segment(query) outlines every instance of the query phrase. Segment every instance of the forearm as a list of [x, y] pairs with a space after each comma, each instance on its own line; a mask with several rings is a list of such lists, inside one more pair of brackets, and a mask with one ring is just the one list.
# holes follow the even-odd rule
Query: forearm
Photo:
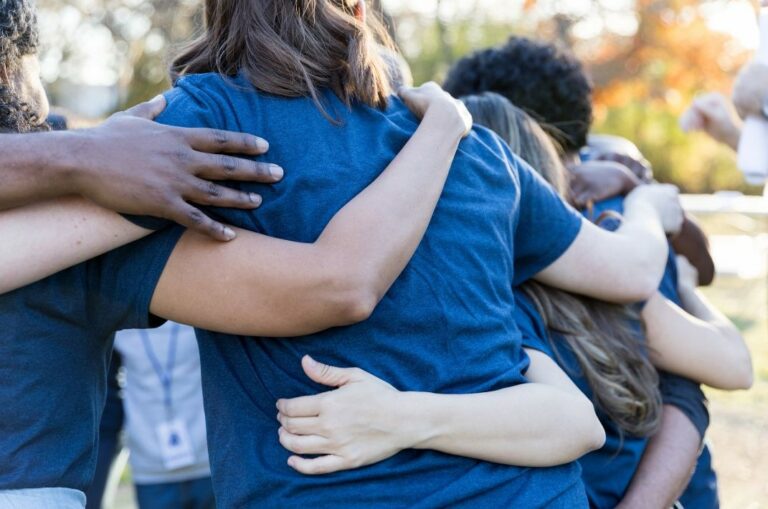
[[651, 360], [659, 368], [719, 389], [732, 390], [749, 387], [752, 382], [752, 371], [750, 354], [738, 330], [715, 309], [710, 306], [696, 290], [681, 290], [680, 296], [686, 309], [691, 306], [690, 312], [686, 312], [657, 293], [648, 300], [642, 312], [642, 316], [650, 349]]
[[2, 160], [2, 168], [0, 172], [0, 210], [19, 206], [43, 200], [62, 196], [76, 192], [74, 175], [76, 167], [73, 161], [72, 152], [78, 149], [71, 144], [72, 134], [63, 132], [52, 132], [50, 133], [18, 134], [3, 134], [0, 138], [0, 156]]
[[[595, 429], [594, 410], [587, 399], [545, 384], [529, 383], [489, 393], [466, 395], [444, 395], [425, 393], [404, 393], [399, 411], [406, 428], [402, 431], [407, 434], [410, 448], [430, 449], [491, 462], [521, 466], [544, 467], [567, 463], [602, 445], [603, 438]], [[563, 422], [569, 422], [568, 427], [563, 427]]]
[[0, 212], [0, 237], [3, 241], [0, 250], [0, 267], [4, 268], [0, 283], [0, 294], [32, 283], [67, 268], [148, 235], [150, 231], [131, 224], [116, 213], [101, 208], [83, 199], [75, 197], [66, 197]]
[[621, 225], [615, 232], [619, 237], [613, 256], [621, 259], [626, 267], [635, 267], [634, 273], [644, 273], [653, 281], [652, 291], [656, 289], [663, 276], [666, 264], [669, 247], [661, 220], [655, 208], [648, 203], [640, 200], [627, 200], [624, 212], [624, 219]]
[[650, 440], [628, 490], [617, 509], [666, 509], [672, 506], [682, 493], [690, 480], [701, 445], [701, 438], [697, 430], [684, 414], [674, 406], [664, 405], [661, 428]]

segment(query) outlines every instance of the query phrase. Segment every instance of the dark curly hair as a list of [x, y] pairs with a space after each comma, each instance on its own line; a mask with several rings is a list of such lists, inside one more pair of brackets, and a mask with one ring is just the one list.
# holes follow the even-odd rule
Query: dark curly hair
[[[8, 75], [20, 70], [21, 58], [25, 56], [37, 53], [39, 42], [39, 34], [35, 6], [31, 0], [0, 0], [0, 64]], [[0, 132], [28, 132], [44, 130], [48, 129], [47, 125], [41, 123], [36, 114], [29, 106], [22, 101], [9, 85], [0, 85]]]
[[520, 37], [511, 37], [505, 45], [478, 51], [458, 61], [450, 70], [443, 87], [456, 98], [488, 91], [495, 92], [503, 96], [537, 120], [568, 151], [576, 151], [587, 144], [587, 136], [593, 120], [592, 99], [592, 85], [581, 63], [569, 52], [550, 44]]
[[22, 56], [36, 54], [39, 44], [39, 35], [35, 5], [31, 0], [0, 0], [0, 64], [11, 70], [17, 67]]

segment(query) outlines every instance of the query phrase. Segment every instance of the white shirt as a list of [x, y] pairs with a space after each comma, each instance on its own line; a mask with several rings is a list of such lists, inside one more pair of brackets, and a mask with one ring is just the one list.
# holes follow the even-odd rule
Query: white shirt
[[[117, 332], [114, 348], [121, 354], [125, 373], [124, 401], [127, 443], [131, 453], [130, 459], [134, 481], [139, 484], [152, 484], [190, 480], [209, 476], [210, 472], [202, 394], [199, 354], [194, 330], [190, 327], [168, 322], [160, 328], [142, 331], [134, 330]], [[157, 428], [169, 419], [165, 401], [167, 395], [160, 377], [164, 371], [170, 380], [170, 408], [173, 418], [183, 421], [189, 434], [195, 464], [174, 470], [166, 469], [163, 461]], [[172, 368], [168, 372], [170, 347], [174, 337], [176, 342]], [[150, 349], [149, 354], [142, 337], [144, 333], [149, 340]], [[153, 366], [152, 353], [157, 362]]]

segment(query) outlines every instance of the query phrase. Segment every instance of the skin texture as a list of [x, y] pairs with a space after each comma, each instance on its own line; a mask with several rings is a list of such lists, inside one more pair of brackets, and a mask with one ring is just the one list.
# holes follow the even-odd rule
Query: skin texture
[[[567, 463], [603, 445], [605, 435], [590, 402], [551, 359], [540, 352], [528, 351], [532, 363], [526, 375], [531, 382], [483, 394], [449, 395], [399, 391], [371, 374], [356, 368], [338, 368], [322, 364], [306, 356], [302, 361], [302, 367], [309, 378], [316, 382], [337, 389], [317, 395], [278, 401], [279, 438], [282, 445], [295, 454], [289, 458], [288, 465], [302, 473], [315, 475], [361, 467], [386, 459], [406, 448], [431, 449], [481, 460], [521, 466], [543, 467]], [[562, 426], [563, 420], [570, 422], [566, 431]], [[310, 459], [302, 455], [321, 455]]]
[[738, 329], [696, 290], [697, 276], [695, 270], [685, 258], [678, 255], [679, 292], [683, 306], [683, 310], [658, 293], [649, 299], [642, 312], [651, 358], [656, 367], [716, 388], [726, 390], [748, 389], [753, 384], [753, 373], [750, 353]]
[[282, 177], [282, 170], [273, 166], [223, 154], [260, 155], [268, 149], [267, 143], [257, 137], [206, 129], [186, 129], [163, 126], [151, 121], [165, 108], [165, 99], [160, 97], [113, 116], [97, 128], [76, 131], [26, 134], [7, 134], [0, 137], [0, 152], [4, 166], [0, 174], [0, 209], [12, 208], [43, 200], [71, 195], [80, 195], [103, 207], [120, 212], [167, 218], [219, 240], [232, 240], [234, 231], [210, 219], [188, 203], [254, 209], [262, 202], [259, 196], [239, 192], [204, 180], [248, 180], [273, 184]]
[[616, 509], [666, 509], [672, 506], [684, 491], [692, 475], [701, 446], [701, 437], [694, 426], [681, 410], [671, 405], [664, 405], [661, 427], [649, 442], [639, 466], [623, 499]]
[[[655, 184], [640, 186], [626, 198], [624, 220], [616, 232], [608, 232], [585, 220], [579, 234], [573, 243], [561, 257], [534, 278], [553, 287], [607, 301], [630, 303], [644, 300], [654, 293], [663, 275], [668, 248], [664, 231], [678, 231], [682, 222], [682, 214], [676, 189], [672, 186]], [[588, 279], [582, 276], [590, 273]]]
[[750, 116], [763, 116], [763, 109], [765, 101], [768, 96], [768, 65], [760, 63], [754, 62], [749, 64], [741, 70], [734, 85], [733, 98], [734, 105], [739, 114], [743, 118]]
[[620, 163], [609, 161], [588, 161], [569, 168], [571, 203], [579, 209], [587, 207], [596, 202], [617, 196], [624, 196], [642, 183], [638, 177], [628, 168]]

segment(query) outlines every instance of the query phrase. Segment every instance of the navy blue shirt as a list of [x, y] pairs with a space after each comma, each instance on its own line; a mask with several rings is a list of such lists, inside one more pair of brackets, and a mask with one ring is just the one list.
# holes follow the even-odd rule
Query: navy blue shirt
[[[359, 366], [401, 389], [447, 393], [473, 393], [495, 390], [524, 382], [523, 372], [527, 365], [513, 317], [514, 305], [512, 283], [542, 270], [566, 250], [580, 229], [581, 217], [566, 205], [490, 131], [478, 128], [461, 144], [440, 201], [424, 239], [411, 261], [367, 322], [295, 339], [246, 338], [198, 330], [212, 470], [218, 504], [222, 507], [527, 507], [582, 507], [587, 504], [576, 463], [553, 468], [518, 468], [430, 451], [406, 450], [383, 462], [360, 469], [323, 476], [301, 476], [286, 465], [289, 453], [278, 443], [275, 401], [327, 390], [309, 381], [300, 368], [300, 358], [306, 354], [337, 366]], [[331, 124], [308, 98], [287, 99], [260, 93], [240, 78], [235, 86], [215, 74], [186, 77], [167, 95], [168, 107], [158, 120], [172, 125], [221, 128], [257, 134], [270, 140], [269, 160], [286, 168], [286, 178], [274, 187], [239, 182], [236, 187], [264, 194], [264, 204], [258, 211], [214, 210], [218, 218], [233, 225], [277, 237], [306, 242], [315, 240], [334, 213], [375, 179], [406, 143], [417, 127], [416, 120], [396, 97], [385, 112], [359, 105], [349, 109], [327, 90], [321, 96], [340, 123]]]
[[107, 373], [114, 331], [121, 328], [149, 327], [150, 323], [148, 308], [156, 283], [179, 236], [180, 231], [167, 231], [61, 272], [37, 283], [0, 296], [0, 490], [45, 487], [62, 487], [85, 491], [94, 475], [99, 424], [105, 402]]
[[[614, 507], [620, 502], [636, 471], [646, 447], [648, 438], [622, 434], [619, 427], [597, 406], [596, 413], [606, 432], [606, 440], [603, 447], [578, 459], [582, 469], [582, 475], [591, 507], [599, 509], [609, 509]], [[547, 329], [541, 316], [532, 302], [522, 290], [515, 290], [516, 308], [515, 319], [522, 333], [524, 347], [540, 351], [548, 355], [558, 363], [582, 392], [594, 403], [594, 394], [574, 354], [563, 337]]]

